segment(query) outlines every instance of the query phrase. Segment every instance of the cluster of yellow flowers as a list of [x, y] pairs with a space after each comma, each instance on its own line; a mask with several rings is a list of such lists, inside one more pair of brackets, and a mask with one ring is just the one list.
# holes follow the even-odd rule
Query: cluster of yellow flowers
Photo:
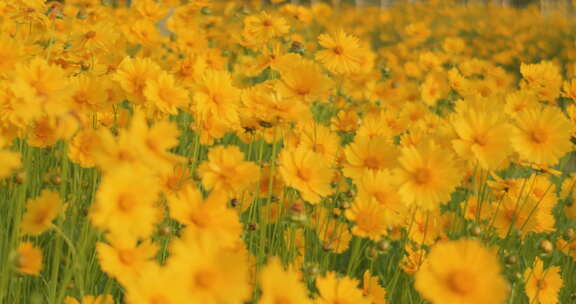
[[0, 303], [166, 304], [305, 303], [331, 304], [438, 303], [569, 303], [576, 286], [571, 272], [576, 262], [576, 199], [573, 150], [576, 136], [576, 22], [561, 15], [541, 16], [536, 8], [517, 9], [492, 6], [463, 6], [450, 2], [398, 4], [392, 8], [333, 6], [318, 1], [310, 5], [294, 5], [277, 1], [142, 0], [124, 1], [76, 0], [0, 0], [0, 207], [5, 213], [0, 221]]

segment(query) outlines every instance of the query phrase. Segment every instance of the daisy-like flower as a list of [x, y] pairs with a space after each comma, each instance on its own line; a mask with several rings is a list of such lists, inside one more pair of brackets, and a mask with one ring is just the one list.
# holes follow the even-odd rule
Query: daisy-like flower
[[78, 300], [74, 298], [69, 296], [64, 299], [64, 304], [114, 304], [114, 298], [110, 295], [98, 295], [100, 296], [85, 295], [79, 302]]
[[50, 190], [43, 190], [40, 196], [34, 199], [29, 200], [26, 206], [27, 210], [22, 219], [21, 230], [23, 234], [39, 235], [51, 228], [52, 221], [56, 218], [60, 210], [62, 203], [58, 193]]
[[72, 95], [71, 93], [72, 108], [80, 112], [86, 111], [90, 112], [94, 111], [95, 112], [103, 108], [108, 98], [107, 92], [101, 88], [101, 83], [94, 77], [83, 75], [72, 78], [71, 87]]
[[139, 167], [124, 166], [116, 168], [105, 175], [96, 194], [96, 201], [89, 215], [93, 225], [101, 229], [112, 232], [117, 235], [124, 235], [143, 238], [148, 236], [152, 233], [157, 220], [158, 211], [155, 204], [160, 188], [156, 180], [149, 171]]
[[279, 156], [280, 166], [279, 170], [286, 184], [300, 191], [303, 199], [313, 204], [318, 203], [322, 197], [332, 193], [330, 183], [334, 174], [320, 155], [303, 147], [294, 149], [284, 149]]
[[51, 115], [59, 115], [65, 113], [69, 108], [69, 100], [68, 80], [63, 69], [58, 66], [49, 63], [40, 57], [37, 57], [29, 63], [25, 64], [20, 64], [16, 67], [14, 83], [12, 85], [12, 89], [15, 96], [34, 104], [39, 104], [45, 113]]
[[117, 81], [133, 103], [138, 104], [144, 103], [146, 99], [144, 95], [144, 91], [146, 84], [149, 80], [157, 77], [161, 70], [157, 64], [149, 58], [136, 58], [126, 57], [120, 64], [113, 78]]
[[362, 49], [358, 38], [344, 32], [344, 30], [339, 30], [333, 35], [325, 34], [319, 35], [319, 44], [326, 49], [317, 52], [316, 57], [327, 69], [336, 74], [347, 74], [355, 72], [361, 68], [362, 60]]
[[396, 166], [399, 153], [392, 143], [388, 138], [381, 136], [372, 138], [359, 136], [357, 135], [353, 143], [347, 146], [344, 151], [346, 158], [346, 162], [343, 171], [346, 176], [355, 179], [359, 179], [365, 174], [369, 172], [377, 172], [386, 169], [390, 169]]
[[355, 279], [347, 277], [339, 278], [336, 277], [336, 273], [332, 271], [327, 273], [326, 275], [317, 279], [316, 283], [320, 296], [317, 303], [324, 304], [369, 304], [370, 302], [369, 298], [364, 297], [362, 290], [358, 288], [359, 282]]
[[43, 257], [41, 248], [36, 247], [30, 242], [22, 242], [17, 249], [16, 253], [15, 262], [17, 268], [20, 272], [24, 274], [38, 276], [43, 267]]
[[570, 122], [557, 107], [546, 106], [539, 109], [531, 109], [518, 114], [516, 121], [516, 129], [511, 140], [513, 146], [523, 160], [545, 165], [553, 165], [557, 163], [559, 159], [572, 148], [572, 144], [570, 140], [572, 126]]
[[554, 304], [558, 303], [558, 294], [563, 284], [563, 283], [560, 273], [560, 267], [556, 266], [551, 266], [544, 270], [543, 261], [537, 257], [533, 267], [525, 270], [524, 277], [526, 280], [526, 293], [531, 303], [546, 304]]
[[272, 258], [260, 274], [260, 283], [262, 290], [262, 295], [258, 303], [259, 304], [276, 304], [280, 303], [285, 304], [306, 304], [311, 302], [307, 295], [307, 291], [304, 285], [300, 280], [300, 275], [295, 271], [290, 269], [284, 270], [278, 258]]
[[189, 101], [188, 91], [184, 88], [179, 86], [176, 82], [174, 76], [164, 71], [156, 78], [148, 79], [143, 93], [149, 102], [153, 103], [155, 107], [163, 113], [175, 115], [179, 109], [187, 105]]
[[107, 237], [111, 244], [100, 242], [96, 243], [96, 250], [101, 269], [110, 276], [116, 279], [123, 284], [127, 284], [137, 278], [145, 267], [154, 263], [153, 260], [158, 250], [158, 246], [150, 241], [145, 241], [139, 244], [134, 238], [121, 236], [110, 235]]
[[244, 155], [237, 146], [218, 146], [211, 149], [208, 154], [208, 161], [204, 162], [199, 166], [198, 171], [202, 177], [202, 182], [207, 189], [213, 189], [217, 191], [222, 191], [231, 196], [232, 195], [243, 190], [248, 186], [252, 184], [257, 180], [259, 169], [256, 164], [243, 160]]
[[386, 291], [381, 285], [379, 278], [371, 275], [370, 271], [366, 270], [363, 276], [363, 290], [364, 296], [371, 298], [371, 304], [387, 304], [386, 297]]
[[512, 151], [511, 145], [509, 139], [512, 129], [506, 122], [503, 117], [494, 111], [478, 111], [474, 109], [468, 109], [457, 113], [453, 116], [452, 123], [458, 138], [452, 141], [453, 146], [456, 152], [465, 158], [477, 160], [481, 167], [488, 170], [492, 170], [503, 167], [506, 159]]
[[18, 40], [13, 38], [8, 34], [2, 33], [0, 36], [0, 75], [10, 72], [16, 65], [23, 55], [24, 54], [22, 44], [17, 41]]
[[218, 191], [213, 191], [206, 200], [203, 200], [200, 192], [192, 185], [188, 185], [177, 194], [168, 197], [169, 209], [170, 216], [187, 227], [184, 232], [185, 237], [211, 236], [226, 245], [233, 245], [239, 238], [242, 232], [242, 227], [237, 214], [234, 210], [226, 208], [228, 201], [223, 193]]
[[193, 108], [197, 111], [201, 119], [216, 119], [232, 127], [236, 126], [239, 122], [240, 90], [232, 85], [232, 80], [229, 72], [223, 71], [207, 70], [200, 80], [198, 90], [195, 91]]
[[5, 150], [0, 150], [0, 179], [8, 177], [13, 171], [21, 166], [21, 161], [20, 154], [16, 152]]
[[185, 303], [188, 299], [184, 293], [180, 289], [175, 275], [173, 270], [165, 267], [161, 267], [156, 264], [151, 264], [141, 269], [140, 274], [137, 279], [127, 283], [125, 287], [126, 291], [125, 300], [127, 304], [174, 304]]
[[550, 102], [554, 101], [561, 93], [562, 79], [559, 67], [550, 61], [544, 61], [537, 64], [521, 64], [520, 71], [524, 79], [524, 86], [529, 90], [533, 92], [542, 100]]
[[322, 72], [319, 66], [315, 62], [300, 58], [294, 62], [290, 62], [290, 67], [281, 69], [281, 81], [278, 88], [280, 93], [287, 98], [291, 99], [295, 99], [309, 104], [315, 101], [327, 102], [333, 85], [332, 80]]
[[172, 254], [166, 265], [170, 270], [175, 272], [178, 289], [185, 295], [187, 302], [194, 303], [217, 304], [221, 303], [240, 304], [250, 299], [251, 291], [248, 258], [248, 253], [244, 250], [238, 250], [220, 246], [219, 240], [208, 238], [197, 239], [177, 240], [172, 242], [171, 250]]
[[447, 241], [439, 243], [432, 248], [428, 256], [415, 277], [415, 287], [422, 296], [434, 304], [455, 304], [459, 303], [476, 304], [483, 304], [487, 303], [500, 304], [506, 300], [508, 289], [507, 283], [501, 273], [501, 268], [496, 253], [484, 247], [478, 240], [459, 240], [457, 241]]
[[358, 236], [368, 238], [375, 241], [379, 240], [386, 232], [388, 226], [386, 220], [386, 210], [374, 199], [370, 199], [366, 200], [356, 200], [352, 205], [350, 209], [346, 210], [346, 218], [355, 224], [352, 229], [352, 233]]
[[397, 179], [389, 169], [376, 172], [366, 172], [357, 183], [358, 193], [357, 200], [369, 200], [373, 199], [382, 207], [385, 212], [385, 215], [382, 221], [388, 225], [400, 225], [407, 210], [407, 209], [398, 192], [397, 183]]
[[576, 102], [576, 79], [572, 79], [571, 81], [566, 81], [564, 82], [562, 95], [566, 97], [571, 99], [574, 102]]
[[286, 34], [290, 28], [285, 19], [280, 17], [270, 15], [266, 12], [261, 12], [260, 14], [248, 16], [244, 20], [244, 30], [243, 35], [245, 39], [259, 43], [264, 43], [272, 38]]
[[440, 204], [449, 201], [452, 192], [460, 182], [461, 174], [449, 151], [444, 150], [433, 142], [430, 141], [418, 146], [408, 146], [403, 148], [399, 161], [402, 167], [396, 170], [399, 180], [399, 193], [404, 202], [408, 205], [416, 205], [426, 209], [434, 209]]
[[89, 128], [79, 130], [69, 143], [68, 148], [68, 156], [70, 160], [78, 164], [82, 167], [86, 168], [90, 168], [95, 166], [95, 154], [99, 146], [100, 142], [100, 138], [95, 130]]

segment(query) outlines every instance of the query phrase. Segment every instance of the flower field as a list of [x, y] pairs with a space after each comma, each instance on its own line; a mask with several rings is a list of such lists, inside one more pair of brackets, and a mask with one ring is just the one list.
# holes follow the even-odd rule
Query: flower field
[[478, 304], [537, 304], [576, 303], [576, 21], [566, 8], [512, 7], [506, 5], [437, 1], [368, 5], [343, 1], [324, 2], [172, 0], [65, 0], [0, 0], [0, 267], [0, 303], [63, 304], [383, 304], [387, 303]]

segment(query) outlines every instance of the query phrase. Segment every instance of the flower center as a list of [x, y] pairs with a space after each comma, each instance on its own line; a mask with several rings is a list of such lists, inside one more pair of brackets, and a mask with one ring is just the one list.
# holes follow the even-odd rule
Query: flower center
[[343, 48], [344, 47], [338, 46], [335, 47], [331, 50], [337, 55], [342, 55], [344, 51]]
[[541, 290], [542, 290], [546, 289], [547, 285], [546, 281], [544, 279], [541, 279], [537, 280], [536, 284], [538, 289]]
[[156, 295], [151, 298], [150, 299], [150, 304], [169, 304], [170, 302], [171, 301], [167, 300], [165, 296], [161, 295]]
[[530, 134], [530, 138], [534, 143], [541, 144], [545, 142], [547, 138], [547, 134], [541, 130], [533, 130]]
[[364, 166], [372, 170], [376, 170], [380, 169], [380, 163], [376, 157], [367, 157], [364, 161]]
[[447, 283], [451, 291], [458, 294], [465, 295], [470, 293], [474, 288], [475, 283], [474, 277], [470, 275], [471, 274], [465, 271], [459, 270], [452, 273], [447, 279]]
[[119, 250], [118, 256], [119, 260], [125, 265], [131, 265], [134, 259], [134, 255], [132, 251], [130, 250], [121, 250], [120, 252]]
[[291, 302], [286, 296], [282, 295], [277, 295], [275, 298], [273, 303], [276, 304], [290, 304]]
[[202, 289], [211, 289], [215, 284], [215, 278], [214, 274], [208, 271], [200, 271], [195, 274], [194, 279], [195, 286]]
[[478, 135], [473, 138], [473, 143], [480, 146], [485, 146], [487, 142], [485, 137], [480, 135]]
[[430, 179], [431, 175], [430, 170], [426, 168], [420, 168], [413, 174], [413, 178], [416, 184], [421, 185], [428, 183]]
[[297, 177], [302, 180], [306, 182], [310, 179], [309, 172], [308, 172], [305, 170], [299, 168], [296, 173]]
[[268, 27], [272, 26], [272, 21], [268, 19], [264, 20], [262, 24], [264, 27]]
[[118, 208], [123, 212], [130, 212], [136, 204], [132, 198], [129, 195], [125, 194], [123, 195], [121, 195], [118, 199]]

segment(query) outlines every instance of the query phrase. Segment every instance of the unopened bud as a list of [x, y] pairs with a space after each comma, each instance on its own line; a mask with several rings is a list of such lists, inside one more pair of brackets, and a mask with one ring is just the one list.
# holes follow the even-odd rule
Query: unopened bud
[[551, 254], [554, 249], [553, 245], [550, 241], [546, 240], [542, 240], [540, 243], [539, 248], [546, 254]]

